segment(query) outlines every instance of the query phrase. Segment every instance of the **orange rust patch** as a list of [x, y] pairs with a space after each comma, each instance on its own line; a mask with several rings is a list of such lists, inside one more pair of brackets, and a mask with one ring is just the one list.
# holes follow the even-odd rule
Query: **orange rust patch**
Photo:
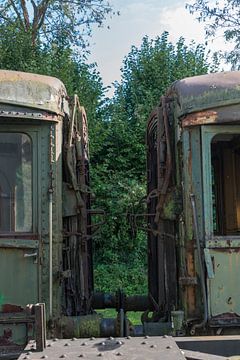
[[[195, 313], [196, 307], [196, 293], [195, 286], [193, 285], [187, 287], [186, 291], [188, 307], [188, 315], [191, 315]], [[194, 256], [194, 251], [192, 241], [191, 244], [191, 249], [190, 247], [187, 251], [187, 265], [188, 275], [191, 277], [195, 277], [196, 275], [195, 271]]]
[[218, 115], [216, 111], [204, 111], [202, 112], [198, 112], [191, 114], [187, 115], [182, 122], [182, 127], [187, 127], [199, 125], [216, 123]]

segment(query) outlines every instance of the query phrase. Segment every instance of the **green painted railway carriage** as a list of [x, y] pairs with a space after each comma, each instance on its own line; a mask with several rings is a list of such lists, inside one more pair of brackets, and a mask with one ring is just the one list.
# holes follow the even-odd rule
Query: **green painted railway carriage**
[[89, 202], [88, 179], [88, 147], [86, 115], [76, 96], [71, 102], [67, 96], [64, 85], [58, 79], [45, 76], [9, 71], [0, 71], [0, 268], [0, 345], [3, 350], [5, 346], [13, 350], [24, 344], [31, 335], [33, 325], [26, 312], [26, 304], [46, 303], [47, 320], [56, 319], [63, 315], [75, 316], [89, 313], [89, 300], [92, 290], [92, 268], [90, 223], [88, 209]]
[[[141, 228], [145, 227], [148, 235], [148, 295], [127, 296], [120, 289], [114, 294], [93, 293], [92, 229], [99, 225], [91, 221], [91, 215], [98, 213], [90, 208], [88, 135], [86, 114], [77, 97], [69, 100], [64, 85], [57, 79], [39, 75], [8, 71], [0, 71], [0, 348], [0, 355], [11, 352], [16, 355], [31, 337], [36, 337], [37, 351], [45, 346], [43, 305], [27, 306], [27, 304], [45, 304], [49, 337], [120, 336], [137, 335], [192, 334], [240, 334], [240, 288], [239, 284], [240, 264], [240, 72], [216, 73], [184, 79], [174, 83], [151, 114], [147, 126], [147, 213], [135, 215], [135, 225], [141, 219]], [[103, 319], [94, 313], [94, 309], [102, 309], [108, 307], [117, 309], [117, 318]], [[135, 326], [127, 319], [127, 311], [142, 311], [142, 324]], [[113, 344], [118, 347], [122, 345], [121, 341]]]
[[163, 315], [168, 317], [172, 310], [184, 310], [185, 329], [192, 334], [206, 331], [211, 334], [216, 330], [227, 333], [231, 327], [235, 333], [239, 333], [240, 321], [240, 288], [239, 284], [240, 268], [240, 72], [223, 72], [184, 79], [174, 83], [151, 115], [148, 124], [147, 140], [148, 144], [148, 207], [150, 218], [148, 241], [149, 251], [149, 292], [154, 299]]

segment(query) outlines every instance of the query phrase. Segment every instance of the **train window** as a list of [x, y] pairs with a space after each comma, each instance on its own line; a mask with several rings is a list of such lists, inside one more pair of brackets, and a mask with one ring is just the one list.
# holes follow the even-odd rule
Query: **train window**
[[220, 134], [222, 135], [217, 135], [212, 139], [211, 148], [212, 170], [212, 179], [213, 219], [213, 227], [215, 235], [240, 235], [240, 135], [230, 134]]
[[25, 134], [19, 133], [8, 133], [0, 133], [0, 232], [32, 232], [32, 145], [30, 137]]

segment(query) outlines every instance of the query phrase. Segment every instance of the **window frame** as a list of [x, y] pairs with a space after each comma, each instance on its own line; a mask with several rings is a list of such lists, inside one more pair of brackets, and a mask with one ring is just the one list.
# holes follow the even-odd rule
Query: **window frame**
[[212, 176], [211, 169], [212, 165], [211, 156], [211, 146], [212, 140], [216, 135], [223, 134], [233, 134], [240, 135], [240, 125], [205, 125], [201, 127], [202, 155], [202, 171], [203, 193], [203, 209], [204, 217], [205, 239], [209, 244], [210, 247], [215, 246], [217, 242], [221, 242], [221, 240], [230, 241], [229, 244], [233, 242], [235, 245], [239, 246], [240, 235], [214, 235], [213, 218], [213, 211], [212, 188]]
[[0, 133], [4, 133], [23, 134], [29, 137], [32, 147], [32, 231], [28, 232], [22, 232], [12, 231], [6, 232], [0, 231], [0, 238], [4, 238], [6, 239], [12, 238], [29, 239], [33, 239], [38, 240], [37, 232], [38, 234], [38, 187], [39, 189], [38, 182], [38, 137], [37, 131], [29, 130], [18, 125], [4, 126], [2, 123]]

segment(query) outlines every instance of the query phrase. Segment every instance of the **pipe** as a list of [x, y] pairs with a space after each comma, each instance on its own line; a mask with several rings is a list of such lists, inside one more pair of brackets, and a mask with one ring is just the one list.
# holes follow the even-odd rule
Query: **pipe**
[[53, 194], [52, 189], [49, 189], [49, 315], [50, 319], [52, 316], [53, 310], [52, 312], [53, 304], [53, 272], [52, 253], [52, 241], [53, 239], [52, 235], [53, 233], [52, 228], [52, 224], [53, 204]]
[[202, 322], [199, 323], [192, 326], [190, 333], [191, 335], [195, 335], [195, 332], [197, 328], [202, 328], [207, 322], [208, 318], [208, 314], [207, 297], [205, 280], [204, 276], [204, 272], [201, 254], [201, 249], [199, 233], [197, 219], [197, 212], [196, 207], [195, 196], [194, 194], [190, 194], [190, 199], [192, 207], [193, 215], [193, 220], [195, 236], [196, 239], [197, 251], [199, 266], [200, 274], [200, 279], [202, 292], [204, 309], [204, 316]]
[[54, 129], [52, 125], [51, 127], [50, 134], [50, 151], [49, 149], [50, 155], [50, 175], [49, 173], [50, 182], [48, 191], [49, 193], [49, 317], [51, 318], [53, 314], [53, 173], [54, 153], [53, 149], [54, 145], [53, 139], [54, 137], [53, 133]]
[[[136, 295], [132, 295], [134, 296], [124, 296], [124, 311], [144, 311], [149, 310], [153, 311], [154, 307], [148, 296]], [[99, 309], [114, 308], [118, 311], [120, 310], [119, 308], [119, 304], [120, 302], [118, 297], [117, 294], [99, 293], [95, 292], [93, 295], [91, 304], [93, 309]]]

